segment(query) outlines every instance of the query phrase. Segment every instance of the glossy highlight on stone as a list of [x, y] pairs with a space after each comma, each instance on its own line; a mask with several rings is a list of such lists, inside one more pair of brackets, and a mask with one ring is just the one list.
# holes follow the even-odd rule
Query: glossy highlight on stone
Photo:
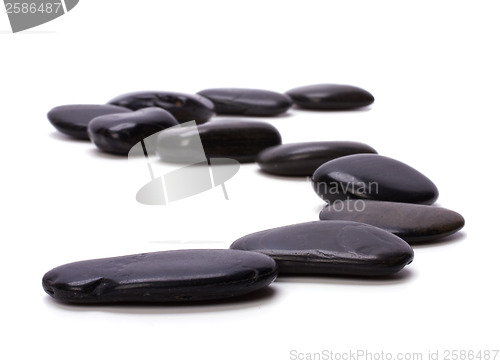
[[262, 170], [271, 174], [287, 176], [311, 176], [318, 167], [331, 160], [348, 155], [363, 153], [377, 153], [375, 149], [363, 143], [343, 141], [326, 141], [322, 142], [310, 142], [283, 144], [266, 149], [257, 156], [257, 162]]
[[87, 127], [91, 120], [97, 117], [110, 114], [127, 113], [132, 111], [123, 107], [112, 105], [77, 104], [75, 105], [66, 105], [55, 107], [48, 112], [47, 117], [54, 127], [60, 132], [77, 139], [88, 140]]
[[314, 274], [368, 276], [380, 276], [393, 274], [398, 272], [413, 260], [413, 250], [406, 242], [393, 234], [373, 226], [349, 221], [315, 221], [276, 228], [254, 233], [243, 237], [237, 240], [231, 245], [231, 249], [253, 251], [266, 254], [275, 259], [279, 266], [279, 274]]
[[149, 136], [172, 126], [178, 125], [177, 120], [168, 112], [161, 108], [151, 107], [124, 114], [116, 114], [101, 116], [94, 119], [89, 123], [88, 129], [88, 133], [91, 139], [97, 147], [103, 151], [114, 154], [127, 155], [131, 148], [140, 141]]
[[214, 88], [201, 91], [197, 93], [209, 99], [214, 103], [216, 113], [220, 114], [258, 116], [273, 116], [281, 114], [287, 111], [292, 105], [292, 100], [286, 95], [272, 91], [254, 89], [236, 88]]
[[373, 95], [364, 89], [354, 86], [338, 84], [318, 84], [295, 88], [285, 92], [299, 108], [313, 110], [346, 110], [364, 107], [373, 103], [374, 99]]
[[230, 158], [242, 163], [254, 162], [258, 153], [267, 148], [281, 143], [281, 135], [275, 127], [268, 123], [233, 119], [213, 120], [205, 124], [188, 128], [184, 127], [166, 130], [158, 135], [157, 153], [165, 162], [184, 163], [190, 163], [194, 161], [191, 151], [198, 155], [197, 145], [200, 139], [203, 145], [204, 153], [207, 158]]
[[213, 103], [203, 96], [174, 92], [152, 91], [147, 91], [143, 92], [135, 92], [117, 96], [107, 103], [120, 106], [133, 110], [137, 110], [149, 107], [160, 107], [171, 113], [179, 123], [182, 123], [195, 120], [197, 124], [206, 123], [215, 113]]
[[137, 303], [164, 303], [173, 302], [204, 301], [229, 298], [246, 294], [267, 287], [277, 276], [277, 263], [266, 255], [250, 252], [215, 249], [201, 249], [199, 250], [179, 250], [140, 254], [109, 258], [89, 260], [62, 265], [51, 270], [44, 275], [42, 282], [44, 291], [55, 299], [67, 303], [90, 304]]
[[390, 232], [400, 237], [410, 243], [422, 242], [440, 239], [455, 233], [461, 229], [465, 223], [464, 218], [459, 214], [451, 210], [439, 207], [414, 204], [381, 201], [359, 200], [347, 200], [345, 201], [338, 201], [331, 205], [326, 206], [320, 213], [320, 220], [331, 220], [354, 221], [364, 223], [375, 226]]
[[438, 197], [438, 189], [432, 181], [415, 169], [397, 160], [375, 154], [355, 154], [330, 161], [320, 166], [314, 173], [312, 179], [314, 191], [330, 205], [337, 200], [354, 199], [363, 199], [424, 204], [432, 204]]

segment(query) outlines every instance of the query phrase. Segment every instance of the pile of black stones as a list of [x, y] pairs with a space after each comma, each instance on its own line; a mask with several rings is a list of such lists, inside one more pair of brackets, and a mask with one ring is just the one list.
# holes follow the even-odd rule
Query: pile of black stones
[[[374, 102], [374, 98], [368, 91], [354, 86], [335, 84], [319, 84], [295, 88], [283, 94], [265, 90], [230, 88], [207, 89], [194, 94], [171, 92], [136, 92], [117, 96], [104, 105], [66, 105], [53, 108], [48, 114], [48, 119], [58, 131], [74, 139], [91, 140], [101, 151], [118, 155], [127, 155], [132, 147], [146, 138], [161, 131], [156, 148], [161, 159], [169, 161], [169, 145], [177, 143], [182, 136], [171, 127], [195, 120], [206, 158], [230, 158], [242, 163], [257, 162], [263, 172], [274, 175], [311, 178], [314, 192], [327, 203], [319, 215], [319, 220], [261, 231], [239, 238], [227, 249], [207, 249], [173, 250], [75, 262], [54, 268], [44, 275], [42, 282], [45, 292], [58, 301], [80, 304], [153, 303], [215, 301], [247, 294], [268, 287], [279, 275], [315, 275], [361, 277], [392, 277], [413, 261], [414, 254], [411, 244], [435, 242], [460, 230], [464, 225], [464, 217], [453, 211], [432, 205], [438, 198], [438, 189], [431, 180], [415, 169], [399, 161], [379, 154], [369, 145], [351, 141], [331, 141], [282, 144], [280, 132], [272, 125], [259, 121], [249, 121], [238, 116], [271, 117], [285, 113], [292, 107], [307, 110], [352, 110], [366, 107]], [[214, 115], [231, 115], [230, 119], [214, 120]]]

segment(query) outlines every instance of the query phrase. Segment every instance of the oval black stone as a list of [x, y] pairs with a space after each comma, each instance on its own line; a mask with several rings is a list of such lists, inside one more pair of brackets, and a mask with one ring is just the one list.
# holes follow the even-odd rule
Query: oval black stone
[[123, 107], [112, 105], [76, 105], [65, 105], [56, 107], [50, 110], [47, 115], [48, 119], [57, 130], [76, 139], [88, 140], [87, 127], [91, 120], [97, 117], [110, 114], [127, 113], [132, 111]]
[[195, 95], [173, 92], [147, 91], [149, 92], [135, 92], [122, 95], [116, 97], [107, 103], [125, 107], [132, 110], [137, 110], [149, 107], [160, 107], [171, 113], [175, 117], [179, 123], [194, 121], [199, 124], [203, 123], [209, 120], [215, 114], [213, 102], [199, 95]]
[[421, 242], [439, 239], [452, 234], [460, 230], [465, 224], [464, 218], [459, 214], [453, 211], [440, 207], [412, 204], [381, 201], [359, 200], [348, 200], [344, 201], [338, 201], [331, 205], [326, 206], [320, 213], [320, 220], [335, 220], [354, 221], [369, 224], [378, 227], [395, 234], [410, 243]]
[[157, 152], [161, 159], [168, 162], [181, 163], [189, 163], [194, 162], [190, 155], [191, 150], [197, 151], [197, 143], [201, 140], [206, 158], [227, 158], [234, 159], [243, 163], [254, 162], [258, 153], [267, 148], [281, 143], [281, 136], [278, 130], [273, 126], [267, 123], [261, 122], [237, 120], [229, 120], [214, 120], [202, 125], [197, 126], [198, 132], [193, 129], [190, 130], [185, 127], [166, 130], [158, 135], [158, 139]]
[[237, 240], [231, 245], [231, 249], [247, 250], [259, 252], [269, 255], [278, 263], [280, 273], [301, 274], [327, 274], [372, 276], [393, 274], [399, 271], [413, 260], [413, 250], [405, 241], [386, 231], [369, 225], [347, 221], [315, 221], [276, 228], [255, 233], [245, 236]]
[[375, 149], [365, 144], [356, 142], [328, 141], [323, 142], [311, 142], [284, 144], [269, 148], [261, 152], [257, 157], [257, 162], [263, 171], [272, 174], [288, 176], [311, 176], [317, 168], [328, 161], [351, 154], [368, 153], [377, 153]]
[[44, 275], [42, 282], [44, 290], [52, 297], [63, 302], [84, 304], [91, 303], [151, 303], [197, 301], [223, 299], [246, 294], [268, 286], [277, 277], [277, 265], [275, 261], [263, 254], [214, 249], [199, 250], [180, 250], [141, 254], [76, 262], [60, 266], [51, 270]]
[[326, 201], [331, 204], [335, 201], [349, 198], [427, 204], [432, 204], [438, 197], [438, 189], [431, 180], [413, 168], [397, 160], [375, 154], [357, 154], [339, 158], [328, 162], [319, 167], [314, 173], [312, 178], [314, 191]]
[[168, 112], [162, 108], [151, 107], [128, 113], [122, 114], [116, 114], [101, 116], [94, 119], [89, 123], [88, 129], [88, 133], [91, 139], [98, 148], [106, 152], [115, 154], [126, 155], [134, 145], [149, 136], [172, 126], [178, 125], [177, 120]]
[[372, 94], [365, 90], [355, 86], [336, 84], [318, 84], [295, 88], [286, 92], [297, 106], [304, 109], [317, 110], [346, 110], [368, 106], [374, 102], [374, 98]]
[[252, 116], [274, 116], [286, 112], [292, 105], [292, 100], [286, 95], [271, 91], [254, 89], [234, 88], [216, 88], [212, 89], [206, 89], [197, 93], [211, 100], [215, 106], [215, 110], [217, 114], [247, 115]]

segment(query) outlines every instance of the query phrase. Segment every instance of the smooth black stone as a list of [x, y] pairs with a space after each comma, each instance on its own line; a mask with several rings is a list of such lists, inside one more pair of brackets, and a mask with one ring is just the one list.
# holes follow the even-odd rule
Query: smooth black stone
[[377, 153], [375, 149], [365, 144], [356, 142], [328, 141], [323, 142], [310, 142], [285, 144], [269, 148], [261, 152], [257, 157], [257, 162], [262, 170], [268, 173], [272, 174], [288, 176], [311, 176], [318, 167], [331, 160], [348, 155], [363, 153]]
[[211, 100], [215, 106], [215, 110], [217, 114], [243, 115], [254, 116], [273, 116], [281, 114], [287, 111], [292, 105], [292, 100], [286, 95], [271, 91], [254, 89], [234, 88], [216, 88], [212, 89], [206, 89], [197, 93]]
[[129, 109], [113, 105], [67, 105], [55, 107], [48, 112], [47, 117], [54, 127], [59, 131], [74, 138], [88, 140], [87, 127], [91, 120], [97, 117], [110, 114], [127, 113], [132, 112]]
[[413, 250], [405, 241], [386, 231], [369, 225], [347, 221], [315, 221], [276, 228], [255, 233], [245, 236], [237, 240], [231, 245], [231, 249], [246, 250], [260, 252], [271, 256], [279, 264], [279, 273], [300, 274], [323, 274], [346, 275], [374, 276], [394, 274], [399, 271], [413, 260]]
[[191, 163], [198, 152], [197, 144], [201, 140], [206, 158], [227, 158], [234, 159], [242, 163], [254, 162], [258, 153], [267, 148], [281, 143], [281, 135], [275, 127], [267, 123], [261, 122], [237, 120], [213, 120], [205, 124], [197, 126], [198, 132], [192, 129], [188, 132], [187, 127], [175, 128], [160, 133], [158, 137], [157, 153], [163, 161], [178, 163]]
[[88, 129], [88, 133], [91, 139], [98, 148], [106, 152], [115, 154], [126, 155], [134, 145], [149, 136], [172, 126], [178, 125], [177, 120], [168, 112], [162, 108], [151, 107], [128, 113], [122, 114], [116, 114], [101, 116], [94, 119], [89, 123]]
[[268, 286], [277, 277], [277, 263], [267, 256], [256, 253], [214, 249], [204, 250], [180, 250], [141, 254], [76, 262], [60, 266], [51, 270], [44, 275], [42, 282], [43, 288], [51, 297], [63, 302], [84, 304], [93, 303], [150, 303], [200, 301], [229, 298], [246, 294]]
[[395, 234], [410, 243], [421, 242], [439, 239], [452, 234], [460, 230], [465, 224], [464, 218], [459, 214], [453, 211], [440, 207], [412, 204], [381, 201], [359, 200], [349, 200], [345, 201], [338, 201], [331, 205], [326, 206], [320, 213], [320, 220], [333, 220], [354, 221], [369, 224], [380, 228]]
[[317, 110], [345, 110], [358, 108], [368, 106], [374, 102], [374, 98], [372, 94], [365, 90], [355, 86], [336, 84], [318, 84], [295, 88], [286, 92], [297, 106], [304, 109]]
[[160, 107], [171, 113], [175, 117], [179, 123], [182, 123], [195, 120], [198, 125], [207, 121], [215, 114], [213, 102], [199, 95], [195, 95], [173, 92], [160, 92], [150, 91], [148, 92], [135, 92], [122, 95], [116, 97], [107, 103], [125, 107], [132, 110], [137, 110], [149, 107]]
[[364, 199], [399, 202], [426, 204], [432, 204], [438, 197], [438, 189], [431, 180], [413, 168], [397, 160], [375, 154], [357, 154], [339, 158], [326, 163], [319, 167], [314, 173], [312, 178], [314, 191], [328, 203], [332, 205], [336, 200], [355, 199]]

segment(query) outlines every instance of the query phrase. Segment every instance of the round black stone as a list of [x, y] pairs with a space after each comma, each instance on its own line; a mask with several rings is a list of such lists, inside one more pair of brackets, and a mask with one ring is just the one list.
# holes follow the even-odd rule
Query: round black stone
[[149, 136], [172, 126], [178, 125], [177, 120], [168, 112], [161, 108], [151, 107], [128, 113], [107, 115], [98, 117], [89, 122], [88, 133], [91, 139], [98, 148], [106, 152], [115, 154], [126, 155], [134, 145]]
[[88, 140], [87, 127], [91, 120], [97, 117], [110, 114], [127, 113], [132, 111], [123, 107], [112, 105], [76, 105], [65, 105], [56, 107], [50, 110], [47, 115], [48, 119], [57, 130], [76, 139]]
[[431, 180], [413, 168], [397, 160], [375, 154], [356, 154], [332, 160], [320, 166], [314, 173], [312, 179], [314, 191], [327, 202], [331, 204], [338, 200], [344, 200], [349, 198], [427, 204], [432, 204], [438, 197], [438, 189]]
[[286, 93], [299, 108], [314, 110], [345, 110], [358, 108], [368, 106], [374, 102], [374, 98], [372, 94], [365, 90], [355, 86], [336, 84], [318, 84], [295, 88], [286, 92]]
[[453, 211], [439, 207], [414, 204], [380, 201], [360, 200], [348, 200], [344, 201], [338, 201], [331, 205], [326, 206], [320, 213], [320, 220], [335, 220], [354, 221], [369, 224], [378, 227], [395, 234], [410, 243], [421, 242], [435, 240], [448, 236], [460, 230], [465, 224], [464, 218], [459, 214]]
[[373, 226], [349, 221], [315, 221], [276, 228], [255, 233], [245, 236], [237, 240], [231, 245], [231, 249], [246, 250], [259, 252], [269, 255], [278, 263], [280, 273], [297, 274], [321, 274], [371, 276], [376, 276], [394, 274], [413, 261], [413, 250], [406, 242], [393, 234]]
[[158, 137], [157, 153], [163, 161], [178, 163], [193, 163], [192, 153], [197, 154], [197, 143], [201, 140], [206, 158], [231, 158], [243, 163], [254, 162], [258, 153], [267, 148], [281, 143], [281, 135], [275, 127], [267, 123], [251, 121], [227, 119], [228, 120], [213, 120], [205, 124], [197, 126], [197, 131], [186, 127], [175, 128], [163, 131]]
[[288, 176], [311, 176], [317, 168], [326, 162], [347, 155], [362, 153], [377, 153], [375, 149], [363, 143], [342, 141], [325, 141], [323, 142], [309, 142], [284, 144], [266, 149], [257, 156], [257, 162], [262, 170], [268, 173], [272, 174]]
[[292, 105], [292, 100], [286, 95], [271, 91], [254, 89], [234, 88], [216, 88], [212, 89], [206, 89], [197, 93], [211, 100], [215, 106], [215, 110], [217, 114], [245, 115], [254, 116], [273, 116], [281, 114], [287, 111]]
[[213, 103], [205, 97], [198, 95], [194, 95], [175, 92], [149, 91], [145, 92], [135, 92], [117, 96], [107, 103], [125, 107], [132, 110], [137, 110], [149, 107], [160, 107], [171, 113], [175, 117], [179, 123], [194, 121], [199, 124], [203, 123], [209, 120], [215, 113]]
[[46, 272], [42, 280], [43, 289], [53, 298], [62, 302], [86, 304], [91, 303], [105, 304], [112, 303], [150, 303], [200, 301], [229, 298], [246, 294], [268, 286], [277, 277], [277, 265], [274, 260], [264, 254], [229, 250], [208, 249], [204, 250], [186, 250], [168, 251], [82, 261], [63, 265]]

